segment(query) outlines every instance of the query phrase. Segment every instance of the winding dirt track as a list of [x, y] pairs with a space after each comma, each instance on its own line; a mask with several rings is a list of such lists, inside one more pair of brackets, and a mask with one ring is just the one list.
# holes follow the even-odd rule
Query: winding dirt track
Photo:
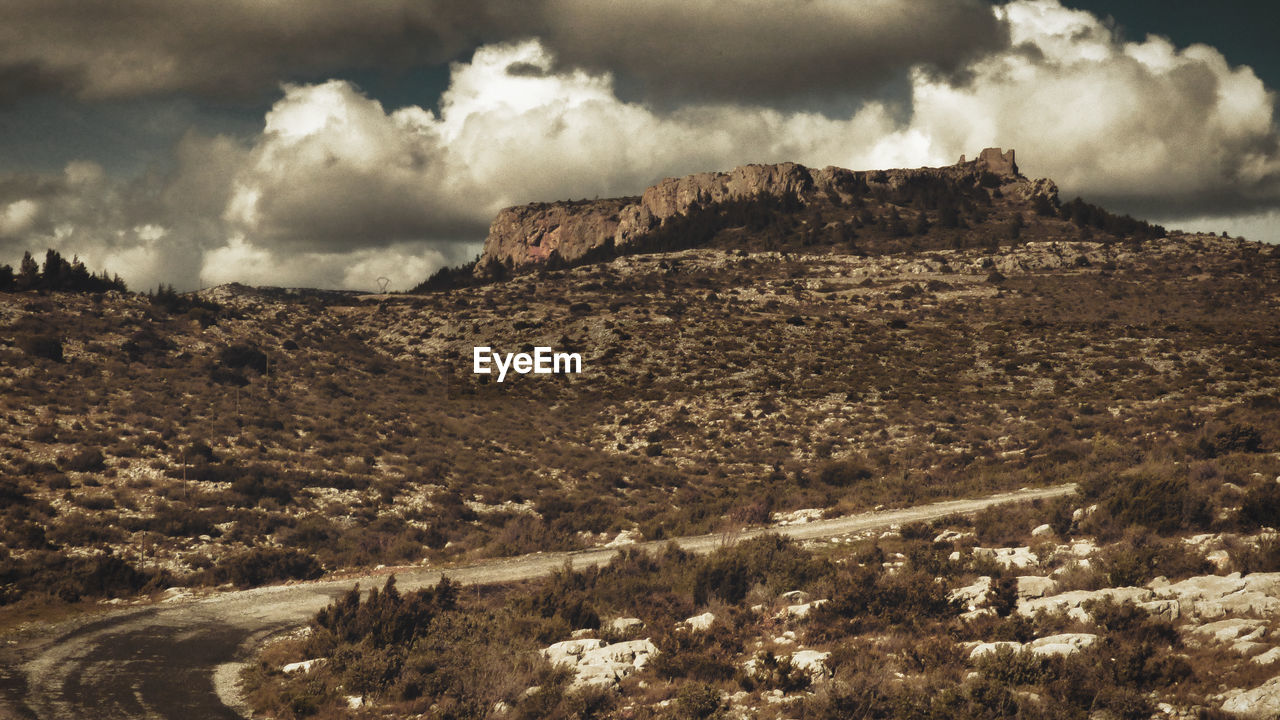
[[[234, 685], [240, 662], [266, 636], [304, 624], [313, 614], [359, 582], [366, 587], [380, 583], [390, 570], [374, 575], [254, 589], [112, 611], [87, 621], [64, 623], [41, 635], [0, 649], [0, 719], [27, 718], [54, 720], [77, 718], [171, 718], [175, 720], [233, 719], [241, 717]], [[978, 511], [997, 504], [1063, 496], [1076, 490], [1073, 484], [817, 521], [807, 524], [742, 531], [737, 540], [773, 531], [799, 539], [816, 539]], [[569, 563], [576, 567], [608, 563], [616, 552], [615, 548], [573, 552], [541, 553], [444, 569], [415, 567], [394, 569], [401, 591], [436, 584], [443, 575], [465, 585], [516, 581], [545, 576]], [[721, 534], [675, 539], [683, 549], [706, 554], [726, 541]], [[664, 541], [633, 546], [650, 549], [664, 545]]]

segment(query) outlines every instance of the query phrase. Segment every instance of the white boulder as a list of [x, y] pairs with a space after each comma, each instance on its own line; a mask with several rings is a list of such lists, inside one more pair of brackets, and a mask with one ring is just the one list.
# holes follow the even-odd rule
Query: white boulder
[[301, 672], [305, 673], [310, 671], [315, 665], [324, 661], [323, 658], [305, 660], [284, 665], [281, 669], [284, 674], [291, 674], [297, 672]]
[[1248, 690], [1239, 690], [1227, 693], [1222, 708], [1225, 712], [1232, 713], [1242, 718], [1252, 719], [1273, 718], [1280, 717], [1280, 677], [1275, 677], [1258, 687]]
[[805, 672], [815, 679], [829, 677], [829, 672], [825, 662], [830, 656], [830, 652], [823, 652], [812, 650], [802, 650], [794, 653], [791, 657], [792, 666]]
[[999, 652], [1004, 649], [1010, 650], [1016, 653], [1022, 650], [1023, 645], [1015, 641], [997, 641], [993, 642], [984, 642], [978, 643], [970, 650], [969, 660], [976, 660], [985, 655]]
[[1262, 665], [1271, 665], [1280, 662], [1280, 647], [1274, 647], [1250, 659], [1252, 662]]
[[617, 633], [624, 633], [641, 628], [644, 624], [639, 618], [629, 617], [621, 617], [612, 619], [605, 625], [605, 629]]
[[707, 631], [715, 621], [716, 617], [712, 612], [706, 612], [705, 613], [685, 619], [682, 623], [691, 630], [696, 631]]
[[1057, 582], [1051, 578], [1039, 576], [1018, 576], [1017, 581], [1017, 594], [1020, 599], [1039, 598], [1054, 594], [1057, 589]]
[[554, 665], [561, 664], [576, 666], [581, 657], [587, 652], [595, 650], [603, 646], [603, 641], [595, 638], [569, 640], [555, 643], [542, 651], [543, 656]]
[[988, 594], [992, 588], [993, 580], [991, 576], [981, 576], [972, 584], [952, 590], [949, 594], [949, 598], [958, 602], [969, 611], [974, 611], [986, 604]]
[[1003, 567], [1008, 568], [1024, 569], [1037, 566], [1039, 562], [1038, 556], [1027, 546], [1006, 548], [985, 548], [977, 547], [972, 550], [975, 557], [992, 559]]

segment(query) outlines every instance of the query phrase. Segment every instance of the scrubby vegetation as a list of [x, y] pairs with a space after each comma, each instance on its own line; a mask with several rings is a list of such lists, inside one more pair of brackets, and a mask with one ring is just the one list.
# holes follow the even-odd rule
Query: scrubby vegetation
[[[350, 295], [220, 288], [198, 295], [11, 294], [0, 297], [1, 475], [10, 486], [2, 551], [8, 602], [38, 591], [39, 564], [109, 553], [138, 573], [111, 593], [168, 583], [253, 583], [347, 567], [462, 559], [596, 545], [627, 531], [646, 540], [736, 528], [804, 507], [848, 512], [1044, 483], [1083, 481], [1101, 537], [1119, 541], [1134, 523], [1156, 533], [1273, 527], [1275, 494], [1250, 473], [1276, 474], [1264, 459], [1277, 449], [1275, 256], [1264, 247], [1220, 238], [1181, 236], [1139, 245], [1078, 242], [866, 256], [827, 247], [808, 255], [700, 249], [637, 257], [424, 296], [362, 301]], [[584, 374], [563, 379], [521, 378], [499, 385], [470, 371], [472, 345], [500, 344], [507, 352], [543, 344], [585, 353]], [[270, 569], [266, 553], [277, 548], [311, 558]]]
[[[1189, 640], [1195, 630], [1134, 604], [1100, 596], [1081, 605], [1083, 613], [1025, 612], [1012, 568], [1002, 568], [970, 550], [979, 539], [1022, 528], [1010, 541], [1027, 541], [1028, 529], [1100, 500], [1087, 519], [1068, 520], [1062, 538], [1107, 528], [1125, 540], [1102, 549], [1096, 589], [1141, 584], [1155, 571], [1173, 580], [1214, 570], [1177, 538], [1197, 527], [1188, 519], [1155, 535], [1136, 518], [1101, 509], [1127, 490], [1121, 486], [1049, 503], [1001, 508], [970, 519], [951, 518], [855, 540], [806, 547], [773, 534], [733, 544], [699, 558], [670, 545], [658, 552], [621, 549], [608, 566], [564, 570], [545, 580], [473, 594], [448, 583], [401, 596], [392, 579], [362, 599], [357, 588], [316, 616], [306, 636], [271, 645], [246, 675], [257, 708], [272, 717], [347, 717], [351, 698], [392, 716], [640, 718], [745, 717], [768, 718], [1092, 718], [1148, 718], [1162, 701], [1184, 707], [1207, 704], [1223, 683], [1246, 685], [1261, 675], [1247, 663], [1223, 663], [1220, 648]], [[570, 666], [553, 664], [540, 649], [571, 636], [616, 642], [643, 636], [658, 652], [643, 668], [613, 684], [578, 684]], [[1064, 589], [1072, 579], [1070, 546], [1041, 541], [1042, 565], [1020, 573], [1051, 572]], [[955, 590], [984, 572], [995, 572], [988, 612], [968, 612]], [[1025, 644], [1039, 637], [1088, 639], [1076, 650], [1040, 652]], [[820, 671], [794, 660], [800, 648], [821, 648]], [[308, 670], [283, 672], [286, 663], [314, 659]], [[689, 623], [708, 611], [709, 624], [693, 628]], [[502, 637], [506, 652], [495, 651], [490, 637]], [[1116, 574], [1121, 567], [1143, 567], [1136, 575]], [[1177, 490], [1163, 500], [1180, 507]], [[632, 618], [622, 627], [611, 618]]]

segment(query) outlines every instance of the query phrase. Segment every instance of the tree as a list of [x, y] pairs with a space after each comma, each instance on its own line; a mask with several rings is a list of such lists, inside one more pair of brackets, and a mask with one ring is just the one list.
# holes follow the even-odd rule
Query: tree
[[21, 262], [19, 272], [16, 281], [16, 290], [23, 291], [35, 289], [39, 286], [40, 280], [39, 266], [29, 252], [25, 252]]
[[48, 249], [46, 253], [40, 285], [45, 290], [57, 290], [64, 289], [69, 273], [69, 266], [56, 250]]
[[911, 228], [911, 232], [916, 235], [923, 235], [927, 233], [930, 228], [930, 224], [927, 218], [927, 214], [922, 210], [916, 217]]
[[15, 286], [15, 276], [11, 265], [0, 265], [0, 292], [8, 292], [14, 290]]

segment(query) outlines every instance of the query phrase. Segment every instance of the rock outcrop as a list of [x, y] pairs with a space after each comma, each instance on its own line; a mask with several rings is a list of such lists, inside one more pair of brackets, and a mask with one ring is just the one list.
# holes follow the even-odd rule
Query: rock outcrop
[[1276, 677], [1257, 687], [1249, 690], [1239, 690], [1226, 693], [1225, 701], [1222, 706], [1222, 710], [1238, 717], [1251, 719], [1274, 718], [1280, 715], [1280, 677]]
[[592, 638], [571, 640], [555, 643], [542, 651], [544, 657], [553, 664], [571, 667], [576, 673], [572, 684], [576, 687], [591, 685], [609, 687], [638, 670], [643, 668], [658, 651], [655, 645], [648, 639], [626, 641], [605, 645], [602, 640]]
[[815, 170], [793, 163], [742, 166], [726, 172], [710, 172], [663, 180], [644, 191], [641, 197], [542, 203], [507, 208], [499, 212], [490, 229], [476, 273], [486, 273], [494, 262], [515, 270], [550, 262], [553, 258], [572, 263], [598, 248], [626, 249], [671, 219], [711, 205], [764, 197], [793, 199], [803, 205], [817, 201], [848, 201], [854, 199], [857, 189], [878, 186], [894, 191], [922, 177], [951, 179], [962, 183], [988, 182], [993, 174], [1020, 200], [1029, 200], [1040, 194], [1056, 200], [1057, 188], [1049, 180], [1030, 181], [1019, 174], [1012, 149], [1003, 153], [997, 148], [987, 148], [974, 160], [947, 167], [872, 171], [854, 171], [833, 167]]

